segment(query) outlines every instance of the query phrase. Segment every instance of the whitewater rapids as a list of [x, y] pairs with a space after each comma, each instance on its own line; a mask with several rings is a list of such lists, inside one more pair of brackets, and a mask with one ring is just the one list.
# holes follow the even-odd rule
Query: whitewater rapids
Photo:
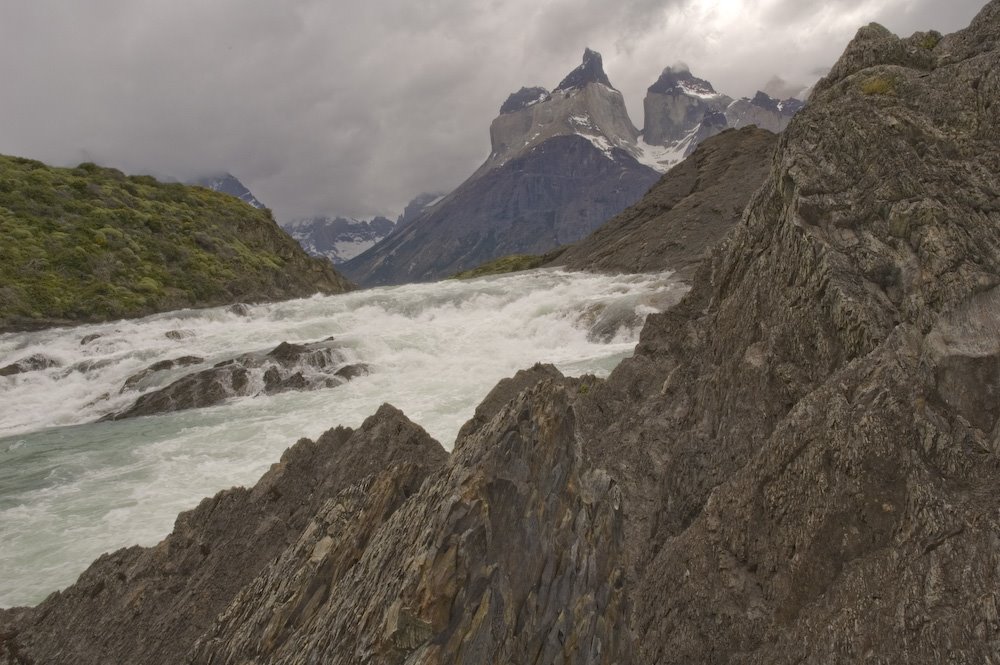
[[[383, 402], [394, 404], [450, 450], [458, 430], [497, 381], [539, 361], [553, 363], [568, 375], [606, 375], [634, 350], [643, 317], [677, 302], [686, 288], [667, 274], [612, 276], [542, 270], [495, 278], [373, 289], [342, 295], [251, 306], [249, 316], [241, 317], [222, 308], [171, 312], [136, 320], [0, 336], [0, 367], [40, 353], [59, 362], [56, 367], [0, 379], [0, 607], [39, 603], [48, 593], [69, 585], [101, 553], [134, 544], [153, 545], [169, 533], [176, 515], [223, 488], [252, 484], [299, 437], [314, 438], [337, 424], [356, 427]], [[234, 399], [218, 406], [113, 422], [95, 423], [101, 416], [127, 407], [139, 393], [120, 390], [126, 379], [158, 361], [191, 354], [206, 359], [202, 365], [163, 373], [154, 389], [186, 373], [250, 351], [268, 351], [283, 341], [306, 342], [332, 337], [340, 344], [349, 363], [367, 363], [372, 373], [331, 389]], [[80, 341], [88, 335], [101, 335], [85, 345]]]

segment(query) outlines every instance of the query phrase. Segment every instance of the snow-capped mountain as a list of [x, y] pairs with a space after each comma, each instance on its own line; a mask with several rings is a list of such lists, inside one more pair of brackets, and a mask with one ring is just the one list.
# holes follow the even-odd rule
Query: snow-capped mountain
[[742, 98], [731, 103], [725, 112], [730, 126], [737, 128], [749, 125], [755, 125], [763, 129], [778, 133], [784, 130], [788, 125], [795, 113], [804, 106], [804, 102], [794, 98], [779, 100], [759, 90], [753, 98]]
[[649, 89], [645, 103], [644, 132], [640, 132], [631, 122], [621, 93], [615, 89], [604, 70], [601, 55], [587, 48], [580, 63], [551, 91], [541, 87], [524, 87], [508, 96], [490, 127], [491, 151], [484, 163], [462, 185], [367, 251], [340, 266], [351, 279], [365, 286], [439, 279], [509, 253], [542, 253], [582, 238], [641, 197], [657, 178], [691, 153], [700, 142], [731, 127], [753, 123], [778, 132], [802, 102], [773, 100], [762, 93], [752, 99], [735, 101], [683, 67], [667, 68]]
[[[700, 142], [728, 128], [738, 128], [752, 124], [776, 133], [784, 129], [796, 111], [802, 108], [804, 102], [794, 98], [779, 100], [759, 91], [753, 98], [734, 99], [717, 91], [709, 81], [696, 77], [685, 65], [665, 68], [658, 80], [648, 89], [644, 104], [644, 127], [639, 143], [645, 155], [644, 162], [660, 170], [667, 170], [692, 152]], [[774, 90], [794, 88], [775, 76], [767, 85]]]
[[230, 173], [224, 173], [216, 175], [201, 178], [190, 183], [191, 184], [202, 186], [212, 190], [222, 192], [235, 197], [256, 208], [261, 209], [267, 207], [258, 200], [246, 186]]
[[639, 132], [629, 118], [621, 93], [615, 89], [604, 71], [601, 55], [587, 48], [580, 65], [570, 72], [552, 92], [540, 87], [525, 87], [507, 97], [490, 128], [491, 152], [484, 163], [462, 185], [363, 254], [341, 266], [352, 279], [364, 285], [392, 284], [441, 278], [509, 253], [541, 253], [580, 239], [642, 196], [660, 175], [640, 161]]
[[295, 220], [281, 225], [310, 255], [326, 258], [336, 265], [351, 259], [373, 246], [391, 232], [395, 226], [394, 222], [384, 217], [378, 216], [371, 219], [358, 219], [342, 217], [320, 217]]
[[599, 150], [609, 156], [612, 149], [618, 148], [637, 155], [636, 144], [639, 132], [629, 118], [622, 95], [611, 83], [604, 71], [601, 54], [586, 48], [580, 66], [569, 73], [551, 93], [542, 87], [524, 88], [510, 95], [501, 107], [499, 116], [492, 122], [490, 130], [492, 151], [489, 157], [477, 173], [481, 174], [501, 166], [555, 136], [580, 136], [587, 139]]

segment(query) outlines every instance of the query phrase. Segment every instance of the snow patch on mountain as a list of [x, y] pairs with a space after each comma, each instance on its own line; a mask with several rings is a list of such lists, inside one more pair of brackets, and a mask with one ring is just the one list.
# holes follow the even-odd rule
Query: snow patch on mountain
[[316, 217], [312, 218], [299, 219], [283, 224], [283, 228], [310, 254], [330, 260], [333, 264], [340, 264], [349, 260], [369, 249], [391, 232], [395, 226], [394, 222], [384, 217], [375, 217], [368, 219], [363, 219], [340, 217]]
[[701, 127], [692, 130], [681, 139], [666, 145], [652, 145], [646, 142], [642, 136], [638, 139], [639, 154], [635, 156], [639, 162], [661, 173], [665, 173], [684, 159], [694, 149], [693, 142]]

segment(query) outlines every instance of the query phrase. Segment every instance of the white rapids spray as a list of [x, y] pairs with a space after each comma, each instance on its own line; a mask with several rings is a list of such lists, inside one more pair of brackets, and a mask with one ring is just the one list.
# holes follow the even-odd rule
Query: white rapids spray
[[[395, 405], [450, 449], [458, 430], [497, 381], [537, 361], [553, 363], [567, 374], [606, 374], [634, 349], [642, 318], [677, 301], [686, 288], [666, 275], [605, 276], [555, 271], [534, 271], [505, 277], [386, 288], [251, 307], [246, 318], [221, 309], [177, 311], [132, 321], [0, 336], [0, 367], [38, 353], [56, 360], [58, 367], [0, 378], [0, 603], [0, 607], [39, 602], [47, 593], [70, 584], [101, 553], [132, 544], [152, 545], [170, 531], [175, 515], [222, 488], [251, 484], [300, 436], [314, 438], [334, 425], [357, 426], [385, 401]], [[99, 417], [130, 405], [138, 393], [120, 393], [124, 380], [158, 361], [189, 355], [205, 358], [205, 364], [158, 374], [153, 389], [184, 374], [245, 352], [270, 350], [281, 342], [315, 341], [334, 336], [350, 362], [368, 363], [372, 373], [328, 390], [232, 400], [214, 407], [98, 424]], [[81, 346], [82, 337], [101, 336]]]

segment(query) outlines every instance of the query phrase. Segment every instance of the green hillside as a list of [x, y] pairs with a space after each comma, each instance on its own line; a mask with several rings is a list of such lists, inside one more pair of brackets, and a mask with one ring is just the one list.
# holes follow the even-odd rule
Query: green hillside
[[184, 307], [214, 306], [231, 302], [273, 300], [349, 290], [351, 286], [329, 263], [309, 257], [278, 227], [267, 210], [257, 210], [232, 197], [203, 188], [160, 182], [148, 176], [126, 176], [119, 171], [86, 163], [72, 169], [51, 167], [33, 160], [0, 155], [0, 330], [60, 323], [132, 317]]

